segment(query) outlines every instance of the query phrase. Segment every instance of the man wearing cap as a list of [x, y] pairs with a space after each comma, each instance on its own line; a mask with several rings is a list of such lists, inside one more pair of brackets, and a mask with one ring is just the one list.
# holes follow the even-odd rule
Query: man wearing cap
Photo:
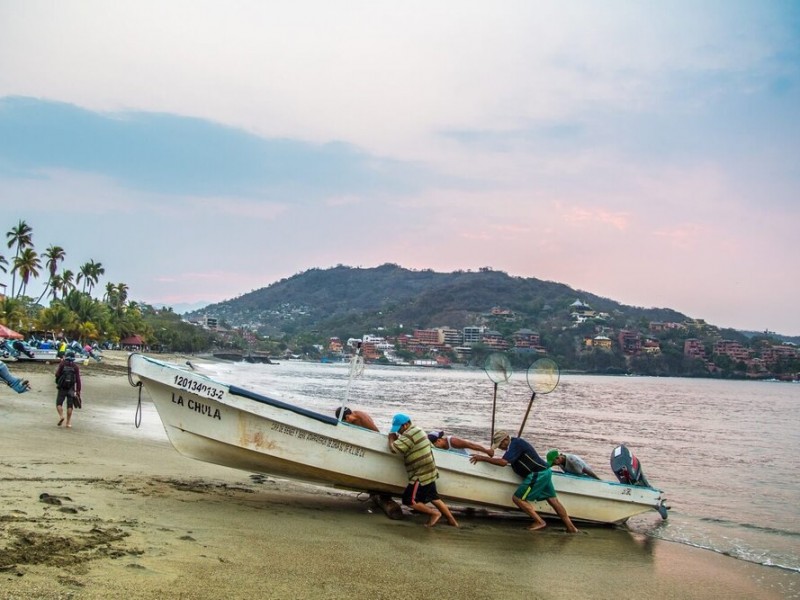
[[556, 449], [550, 449], [546, 456], [548, 465], [553, 466], [558, 466], [566, 473], [574, 475], [591, 477], [595, 479], [600, 479], [582, 458], [574, 454], [561, 453]]
[[[458, 524], [447, 506], [438, 495], [435, 481], [439, 476], [428, 437], [422, 429], [412, 424], [410, 417], [404, 414], [396, 414], [393, 419], [391, 428], [388, 436], [389, 446], [392, 452], [402, 454], [409, 481], [402, 498], [403, 504], [429, 516], [428, 527], [433, 527], [443, 514], [450, 525], [458, 528]], [[428, 503], [433, 504], [436, 508], [428, 507]]]
[[494, 456], [494, 450], [486, 448], [480, 444], [451, 435], [445, 435], [444, 431], [437, 432], [428, 434], [429, 441], [437, 448], [447, 450], [465, 455], [469, 455], [467, 449], [486, 454], [489, 456]]
[[499, 448], [505, 452], [502, 457], [489, 457], [477, 454], [470, 457], [471, 463], [486, 462], [499, 466], [511, 466], [514, 471], [524, 479], [512, 495], [512, 501], [535, 521], [528, 529], [533, 531], [546, 527], [546, 523], [533, 508], [532, 501], [547, 501], [564, 523], [569, 534], [578, 532], [564, 507], [558, 499], [552, 481], [552, 472], [547, 462], [540, 457], [532, 445], [522, 438], [512, 438], [506, 431], [499, 431], [494, 434], [491, 449]]

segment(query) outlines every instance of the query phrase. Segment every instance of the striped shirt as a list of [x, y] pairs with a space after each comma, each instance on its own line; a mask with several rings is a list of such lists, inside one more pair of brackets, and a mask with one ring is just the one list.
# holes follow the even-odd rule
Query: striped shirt
[[410, 482], [419, 481], [421, 485], [426, 485], [436, 480], [439, 476], [430, 444], [426, 432], [416, 426], [412, 425], [392, 443], [393, 449], [404, 456], [405, 465], [408, 476]]

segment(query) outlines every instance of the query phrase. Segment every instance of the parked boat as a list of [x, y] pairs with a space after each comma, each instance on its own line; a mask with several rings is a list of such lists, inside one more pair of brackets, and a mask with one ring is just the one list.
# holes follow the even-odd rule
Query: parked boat
[[[247, 471], [263, 473], [346, 489], [399, 496], [407, 483], [402, 458], [389, 452], [386, 435], [347, 424], [333, 417], [219, 381], [180, 365], [168, 363], [138, 354], [129, 356], [128, 370], [132, 385], [143, 385], [156, 407], [171, 443], [178, 452], [191, 458]], [[574, 520], [607, 524], [622, 523], [634, 516], [651, 511], [666, 515], [664, 494], [659, 489], [579, 477], [554, 472], [553, 479], [560, 500]], [[511, 496], [520, 480], [511, 469], [499, 468], [485, 463], [471, 464], [467, 456], [449, 451], [435, 449], [436, 462], [440, 472], [437, 488], [443, 499], [454, 504], [515, 510]], [[533, 505], [543, 515], [556, 516], [548, 503], [538, 502]], [[338, 404], [331, 403], [331, 416]]]
[[19, 340], [3, 340], [0, 344], [0, 355], [4, 360], [8, 359], [20, 361], [32, 361], [49, 363], [59, 361], [56, 349], [52, 348], [36, 348], [26, 343]]

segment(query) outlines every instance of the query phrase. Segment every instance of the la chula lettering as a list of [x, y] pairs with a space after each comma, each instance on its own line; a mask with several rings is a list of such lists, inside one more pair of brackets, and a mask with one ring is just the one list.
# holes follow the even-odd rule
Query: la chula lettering
[[202, 402], [200, 402], [192, 398], [185, 400], [182, 396], [173, 394], [172, 395], [172, 402], [180, 406], [184, 406], [188, 409], [213, 419], [221, 420], [221, 414], [220, 410]]

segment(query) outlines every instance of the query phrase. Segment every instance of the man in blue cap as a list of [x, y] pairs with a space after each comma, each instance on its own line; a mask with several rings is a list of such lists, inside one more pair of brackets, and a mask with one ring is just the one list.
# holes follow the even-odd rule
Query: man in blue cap
[[[458, 528], [458, 524], [447, 506], [439, 497], [435, 481], [439, 475], [427, 435], [422, 429], [412, 424], [410, 417], [404, 414], [395, 414], [388, 437], [391, 452], [403, 455], [409, 482], [403, 494], [402, 503], [419, 512], [430, 516], [426, 527], [433, 527], [443, 514], [450, 525]], [[433, 504], [436, 508], [429, 507], [428, 503]]]

